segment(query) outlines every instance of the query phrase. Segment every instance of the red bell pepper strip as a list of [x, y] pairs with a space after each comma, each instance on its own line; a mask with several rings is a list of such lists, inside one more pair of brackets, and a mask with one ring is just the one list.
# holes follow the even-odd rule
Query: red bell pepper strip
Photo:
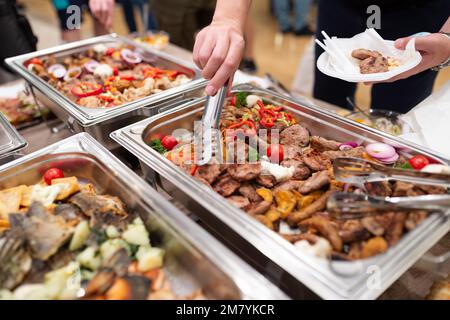
[[190, 174], [192, 176], [194, 176], [198, 168], [198, 167], [199, 166], [194, 164], [191, 169]]
[[103, 86], [99, 84], [95, 84], [87, 82], [80, 82], [72, 87], [71, 92], [71, 93], [79, 98], [80, 98], [97, 95], [103, 92]]

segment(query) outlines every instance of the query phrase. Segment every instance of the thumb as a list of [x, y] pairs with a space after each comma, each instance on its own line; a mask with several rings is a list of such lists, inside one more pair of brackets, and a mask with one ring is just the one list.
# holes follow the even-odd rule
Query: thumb
[[397, 49], [399, 49], [404, 50], [409, 41], [414, 37], [410, 36], [408, 37], [400, 38], [396, 40], [394, 44]]

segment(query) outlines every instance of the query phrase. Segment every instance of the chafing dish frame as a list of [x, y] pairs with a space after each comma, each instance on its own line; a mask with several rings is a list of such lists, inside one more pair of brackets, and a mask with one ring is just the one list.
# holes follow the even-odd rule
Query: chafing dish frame
[[[294, 298], [300, 298], [314, 294], [326, 299], [375, 299], [383, 292], [440, 239], [450, 230], [450, 220], [444, 219], [439, 215], [431, 215], [415, 229], [404, 235], [398, 244], [390, 248], [386, 253], [367, 259], [355, 261], [331, 261], [313, 257], [297, 251], [295, 247], [227, 201], [211, 189], [191, 177], [151, 148], [144, 142], [144, 136], [150, 132], [156, 132], [165, 126], [177, 127], [181, 119], [188, 118], [187, 123], [202, 111], [205, 99], [200, 98], [196, 100], [112, 133], [111, 137], [137, 157], [145, 169], [153, 174], [156, 183], [176, 199], [192, 210], [211, 227], [215, 234], [244, 256], [257, 268]], [[248, 92], [262, 96], [266, 100], [283, 105], [302, 119], [300, 122], [309, 128], [314, 127], [313, 134], [344, 141], [354, 140], [370, 142], [381, 141], [407, 150], [411, 153], [421, 153], [446, 164], [450, 163], [444, 156], [431, 150], [407, 141], [367, 127], [315, 106], [305, 100], [293, 100], [268, 90], [260, 89], [250, 85], [241, 85], [233, 89], [234, 92]], [[377, 280], [377, 276], [380, 281], [375, 284], [370, 284], [370, 280]]]
[[[134, 210], [140, 214], [150, 231], [150, 236], [155, 235], [161, 240], [156, 245], [166, 250], [166, 261], [164, 267], [176, 293], [187, 294], [201, 285], [206, 296], [214, 298], [249, 299], [287, 299], [288, 297], [266, 279], [211, 236], [154, 190], [130, 169], [123, 164], [87, 133], [80, 133], [11, 162], [0, 167], [0, 189], [7, 188], [23, 184], [33, 184], [39, 182], [43, 170], [56, 165], [86, 181], [93, 183], [100, 191], [120, 197], [130, 210]], [[186, 270], [187, 264], [191, 268]]]

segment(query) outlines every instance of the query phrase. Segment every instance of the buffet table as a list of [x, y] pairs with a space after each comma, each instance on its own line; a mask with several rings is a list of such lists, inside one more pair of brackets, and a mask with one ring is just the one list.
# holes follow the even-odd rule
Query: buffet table
[[[380, 299], [423, 299], [427, 294], [433, 282], [447, 276], [450, 271], [450, 262], [439, 268], [431, 262], [430, 257], [427, 261], [422, 260], [417, 263], [405, 273], [388, 289], [380, 296]], [[73, 135], [73, 134], [59, 119], [53, 119], [22, 130], [19, 132], [28, 143], [28, 146], [22, 150], [22, 154], [29, 154]], [[170, 44], [166, 49], [166, 52], [179, 58], [184, 60], [191, 61], [192, 57], [191, 53], [185, 50]], [[437, 255], [450, 251], [450, 234], [447, 234], [436, 246], [432, 248], [431, 252]], [[341, 114], [347, 111], [335, 106], [319, 101], [313, 101], [314, 104], [329, 111]], [[123, 157], [124, 155], [123, 150], [114, 150], [113, 152]], [[176, 203], [176, 206], [184, 209], [184, 203]], [[125, 157], [133, 157], [130, 153], [125, 153]], [[302, 99], [312, 100], [310, 98], [300, 97]], [[177, 201], [171, 198], [171, 201]], [[166, 197], [168, 195], [163, 193]]]

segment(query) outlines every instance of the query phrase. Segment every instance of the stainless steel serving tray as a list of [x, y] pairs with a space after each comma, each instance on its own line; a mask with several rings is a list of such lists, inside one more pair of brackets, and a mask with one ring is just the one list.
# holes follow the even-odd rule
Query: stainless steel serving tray
[[33, 184], [38, 182], [47, 168], [56, 166], [84, 181], [93, 183], [100, 192], [118, 196], [126, 205], [128, 210], [137, 212], [145, 222], [150, 232], [153, 244], [166, 250], [164, 269], [167, 273], [175, 293], [186, 294], [201, 287], [208, 298], [219, 299], [284, 299], [288, 297], [261, 275], [235, 255], [171, 204], [116, 158], [88, 134], [80, 133], [0, 167], [0, 189], [13, 187], [22, 184]]
[[[108, 146], [110, 142], [108, 138], [110, 132], [114, 130], [136, 121], [136, 117], [150, 116], [157, 113], [159, 104], [172, 100], [178, 100], [193, 92], [197, 95], [197, 91], [205, 86], [206, 82], [201, 76], [199, 70], [190, 62], [182, 60], [172, 55], [157, 50], [153, 50], [124, 37], [113, 34], [87, 39], [6, 59], [7, 65], [27, 81], [30, 91], [34, 95], [37, 104], [46, 106], [59, 118], [68, 125], [73, 132], [89, 132], [100, 141]], [[111, 108], [88, 108], [80, 106], [69, 99], [42, 79], [23, 66], [24, 62], [32, 58], [38, 58], [53, 54], [57, 58], [84, 51], [96, 44], [115, 45], [125, 44], [139, 48], [154, 55], [156, 59], [154, 65], [180, 71], [192, 77], [192, 81], [156, 94]], [[93, 130], [92, 127], [107, 126], [101, 130]]]
[[[225, 241], [273, 281], [294, 298], [309, 297], [313, 294], [327, 299], [375, 299], [385, 290], [446, 233], [450, 230], [450, 221], [444, 219], [439, 215], [432, 215], [414, 230], [405, 235], [397, 245], [389, 249], [386, 253], [368, 259], [350, 262], [346, 261], [331, 261], [310, 256], [299, 252], [295, 247], [267, 228], [235, 207], [214, 191], [191, 177], [148, 146], [146, 142], [153, 133], [169, 134], [173, 129], [182, 128], [192, 130], [193, 121], [201, 115], [206, 99], [199, 99], [112, 133], [112, 137], [140, 159], [141, 163], [152, 173], [157, 184], [195, 213], [209, 225], [220, 238]], [[421, 153], [447, 164], [450, 162], [443, 156], [432, 151], [366, 127], [316, 107], [305, 101], [294, 101], [270, 91], [258, 89], [247, 85], [235, 88], [235, 91], [244, 91], [259, 95], [268, 100], [285, 106], [314, 134], [337, 140], [367, 142], [381, 141], [392, 144], [412, 154]]]
[[9, 122], [4, 115], [0, 111], [0, 165], [8, 162], [13, 160], [19, 156], [19, 151], [26, 147], [27, 143], [13, 126]]

